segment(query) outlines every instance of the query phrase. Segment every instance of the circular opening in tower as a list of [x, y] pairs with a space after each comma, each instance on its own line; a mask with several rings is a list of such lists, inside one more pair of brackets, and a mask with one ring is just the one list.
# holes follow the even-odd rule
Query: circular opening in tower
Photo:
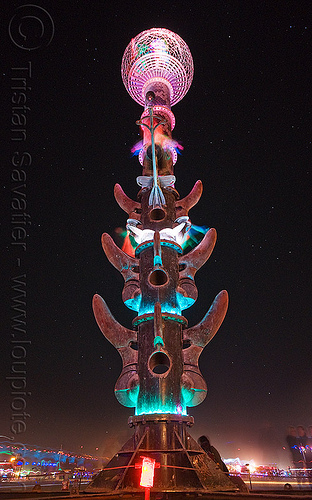
[[162, 351], [158, 351], [151, 355], [151, 356], [149, 360], [149, 368], [153, 374], [158, 375], [162, 375], [166, 373], [167, 373], [170, 368], [171, 362], [170, 364], [170, 359], [168, 355]]
[[153, 221], [159, 221], [163, 220], [166, 216], [166, 213], [162, 208], [158, 207], [153, 209], [152, 209], [149, 214], [150, 219]]
[[155, 93], [153, 91], [150, 91], [146, 92], [146, 101], [149, 102], [153, 101], [155, 98]]
[[168, 276], [166, 272], [162, 269], [154, 269], [150, 274], [148, 280], [149, 278], [149, 283], [153, 286], [161, 286], [166, 284], [167, 282], [168, 284]]

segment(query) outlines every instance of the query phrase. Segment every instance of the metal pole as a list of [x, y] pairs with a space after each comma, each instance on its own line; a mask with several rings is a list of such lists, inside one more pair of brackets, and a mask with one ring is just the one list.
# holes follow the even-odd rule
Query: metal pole
[[248, 476], [250, 485], [250, 490], [252, 490], [252, 485], [250, 471], [249, 464], [244, 465], [246, 466], [248, 472]]
[[154, 130], [153, 111], [153, 109], [151, 105], [149, 108], [150, 126], [151, 136], [152, 154], [153, 174], [153, 180], [154, 186], [157, 186], [158, 182], [157, 175], [156, 160], [155, 149]]
[[150, 500], [150, 489], [149, 487], [145, 487], [145, 495], [144, 499], [146, 500]]

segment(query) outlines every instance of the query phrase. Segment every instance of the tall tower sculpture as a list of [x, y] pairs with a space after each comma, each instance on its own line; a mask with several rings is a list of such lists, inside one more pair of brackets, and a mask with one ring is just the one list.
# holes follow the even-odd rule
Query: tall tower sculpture
[[89, 489], [100, 491], [136, 491], [139, 487], [139, 477], [135, 465], [142, 462], [142, 456], [149, 457], [160, 465], [155, 474], [154, 491], [233, 490], [233, 484], [187, 432], [194, 419], [187, 414], [187, 408], [200, 404], [206, 396], [207, 387], [198, 365], [199, 357], [203, 349], [216, 333], [224, 318], [228, 304], [227, 291], [221, 291], [200, 323], [190, 328], [182, 313], [196, 301], [198, 293], [194, 279], [195, 274], [210, 256], [216, 241], [216, 230], [211, 228], [197, 246], [184, 256], [181, 244], [191, 225], [188, 212], [200, 200], [203, 184], [198, 180], [187, 197], [181, 199], [176, 189], [173, 168], [177, 158], [176, 143], [171, 136], [176, 120], [170, 108], [182, 99], [190, 87], [193, 76], [193, 60], [187, 44], [176, 34], [166, 29], [154, 28], [141, 33], [131, 40], [123, 55], [121, 72], [124, 85], [132, 98], [145, 108], [138, 123], [143, 135], [139, 156], [143, 171], [137, 180], [140, 190], [136, 201], [129, 198], [119, 184], [115, 185], [114, 195], [117, 202], [128, 215], [127, 228], [137, 243], [134, 258], [122, 251], [107, 233], [102, 236], [103, 249], [109, 261], [122, 275], [125, 281], [122, 296], [125, 305], [136, 312], [131, 331], [119, 324], [112, 316], [104, 300], [98, 295], [94, 296], [93, 307], [96, 320], [103, 334], [118, 350], [122, 358], [123, 368], [115, 387], [115, 394], [121, 404], [135, 409], [135, 415], [129, 418], [129, 425], [135, 428], [133, 437], [89, 485]]

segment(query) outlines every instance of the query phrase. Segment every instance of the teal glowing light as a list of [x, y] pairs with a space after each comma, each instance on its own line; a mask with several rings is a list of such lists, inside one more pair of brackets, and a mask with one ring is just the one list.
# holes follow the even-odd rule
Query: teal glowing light
[[195, 301], [196, 300], [190, 297], [187, 297], [178, 292], [176, 292], [177, 301], [179, 304], [181, 311], [186, 309], [190, 307], [194, 304]]
[[199, 226], [192, 224], [191, 227], [188, 232], [185, 233], [183, 242], [182, 243], [183, 252], [188, 253], [184, 251], [189, 251], [193, 248], [198, 245], [210, 228], [206, 226]]
[[164, 405], [163, 407], [149, 406], [144, 407], [141, 411], [136, 411], [136, 415], [165, 414], [187, 415], [186, 406], [184, 409], [181, 404], [180, 404], [176, 406]]
[[[186, 404], [190, 402], [193, 397], [195, 392], [200, 392], [207, 393], [207, 389], [197, 389], [193, 387], [187, 388], [182, 386], [181, 389], [181, 393], [183, 400]], [[188, 405], [191, 406], [193, 405]]]
[[139, 311], [141, 300], [141, 296], [140, 294], [131, 299], [124, 301], [124, 304], [130, 309], [135, 311]]
[[[171, 304], [166, 303], [162, 303], [161, 306], [161, 312], [164, 313], [177, 315], [181, 315], [181, 309], [179, 305], [175, 306]], [[154, 314], [154, 304], [152, 303], [147, 303], [149, 304], [140, 305], [139, 314], [139, 316], [149, 314]]]
[[162, 266], [162, 260], [160, 256], [159, 255], [155, 255], [154, 260], [154, 266]]
[[[169, 241], [161, 240], [160, 245], [161, 243], [161, 247], [168, 247], [172, 248], [178, 252], [180, 254], [184, 253], [180, 245], [173, 241]], [[135, 256], [138, 257], [141, 252], [147, 248], [153, 246], [153, 240], [142, 243], [138, 246], [136, 247], [135, 252]]]
[[[132, 404], [126, 405], [130, 407], [135, 407], [137, 404], [138, 397], [140, 388], [138, 384], [136, 386], [130, 389], [115, 389], [115, 393], [116, 397], [119, 401], [124, 400], [123, 395], [123, 394], [127, 394], [133, 405]], [[123, 404], [125, 403], [120, 403]]]
[[139, 57], [140, 57], [145, 54], [152, 51], [150, 49], [148, 46], [148, 45], [141, 43], [143, 44], [137, 44], [137, 53]]
[[178, 402], [173, 400], [169, 395], [167, 400], [161, 401], [161, 395], [154, 394], [148, 393], [150, 394], [145, 394], [138, 398], [138, 403], [136, 407], [136, 415], [163, 414], [183, 415], [187, 415], [186, 406], [183, 399]]
[[154, 347], [158, 346], [156, 345], [160, 345], [164, 346], [164, 342], [162, 338], [160, 336], [156, 336], [154, 340]]

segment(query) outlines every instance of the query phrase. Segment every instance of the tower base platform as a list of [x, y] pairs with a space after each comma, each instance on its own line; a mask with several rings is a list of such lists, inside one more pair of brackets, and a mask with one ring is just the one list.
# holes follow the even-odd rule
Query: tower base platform
[[140, 484], [142, 457], [148, 457], [156, 461], [153, 485], [150, 490], [152, 495], [157, 493], [168, 492], [174, 493], [181, 492], [196, 492], [200, 493], [223, 492], [235, 492], [239, 489], [219, 467], [204, 451], [191, 436], [187, 430], [194, 424], [194, 417], [169, 414], [152, 414], [129, 417], [129, 425], [134, 428], [134, 434], [125, 444], [122, 448], [110, 461], [104, 469], [98, 473], [85, 489], [85, 493], [117, 493], [121, 494], [143, 492]]

